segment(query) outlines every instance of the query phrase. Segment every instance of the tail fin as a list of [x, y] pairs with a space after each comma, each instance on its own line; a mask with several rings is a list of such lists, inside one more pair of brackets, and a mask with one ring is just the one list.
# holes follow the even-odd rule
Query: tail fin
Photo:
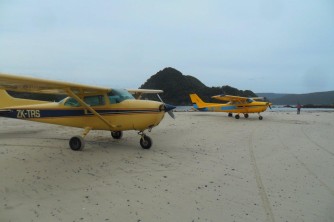
[[202, 101], [200, 97], [196, 94], [189, 94], [191, 100], [193, 104], [194, 108], [198, 109], [199, 108], [204, 108], [206, 107], [206, 103]]
[[0, 89], [0, 108], [4, 108], [8, 107], [26, 105], [30, 105], [46, 103], [47, 102], [42, 101], [25, 99], [15, 98], [9, 95], [6, 91], [7, 90]]

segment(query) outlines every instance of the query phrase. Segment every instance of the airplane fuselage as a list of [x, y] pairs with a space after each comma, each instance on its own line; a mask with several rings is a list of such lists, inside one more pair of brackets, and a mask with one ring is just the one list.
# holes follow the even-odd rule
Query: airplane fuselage
[[164, 116], [163, 103], [152, 101], [129, 99], [116, 104], [110, 104], [99, 106], [94, 106], [94, 110], [106, 120], [110, 123], [113, 128], [112, 129], [99, 118], [88, 110], [83, 107], [74, 107], [63, 105], [66, 103], [66, 99], [63, 101], [58, 103], [54, 102], [50, 103], [23, 106], [7, 107], [2, 111], [0, 112], [0, 116], [24, 120], [28, 120], [33, 121], [82, 128], [89, 127], [94, 130], [109, 130], [113, 131], [136, 130], [142, 131], [142, 130], [156, 126], [160, 123]]
[[208, 104], [207, 106], [199, 108], [197, 104], [194, 104], [194, 108], [200, 111], [220, 112], [235, 113], [239, 114], [243, 113], [258, 113], [263, 112], [267, 109], [268, 105], [268, 103], [264, 102], [251, 102], [253, 103], [243, 104], [229, 104], [231, 103], [223, 104]]

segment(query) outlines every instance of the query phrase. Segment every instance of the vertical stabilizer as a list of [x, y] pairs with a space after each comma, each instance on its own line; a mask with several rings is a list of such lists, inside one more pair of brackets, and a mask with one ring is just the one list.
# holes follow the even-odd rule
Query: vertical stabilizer
[[194, 107], [194, 108], [199, 109], [199, 108], [203, 108], [207, 107], [207, 104], [201, 100], [201, 98], [196, 94], [191, 94], [189, 95]]

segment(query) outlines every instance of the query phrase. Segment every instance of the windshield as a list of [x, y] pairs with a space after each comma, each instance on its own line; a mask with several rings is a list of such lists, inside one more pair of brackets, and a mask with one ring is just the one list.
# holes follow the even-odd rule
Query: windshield
[[113, 89], [112, 91], [108, 93], [108, 97], [110, 101], [111, 104], [119, 103], [125, 100], [130, 99], [135, 99], [127, 90], [119, 89]]
[[249, 98], [245, 101], [248, 103], [254, 102], [253, 101], [253, 99]]

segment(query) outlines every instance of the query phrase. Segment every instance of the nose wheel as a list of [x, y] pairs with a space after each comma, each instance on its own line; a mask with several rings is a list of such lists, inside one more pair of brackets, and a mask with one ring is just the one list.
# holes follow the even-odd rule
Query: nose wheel
[[140, 132], [137, 134], [141, 135], [140, 144], [143, 149], [150, 149], [152, 145], [152, 141], [150, 137], [148, 136], [143, 132]]
[[259, 120], [262, 120], [264, 118], [259, 114], [261, 113], [258, 113], [259, 117]]

